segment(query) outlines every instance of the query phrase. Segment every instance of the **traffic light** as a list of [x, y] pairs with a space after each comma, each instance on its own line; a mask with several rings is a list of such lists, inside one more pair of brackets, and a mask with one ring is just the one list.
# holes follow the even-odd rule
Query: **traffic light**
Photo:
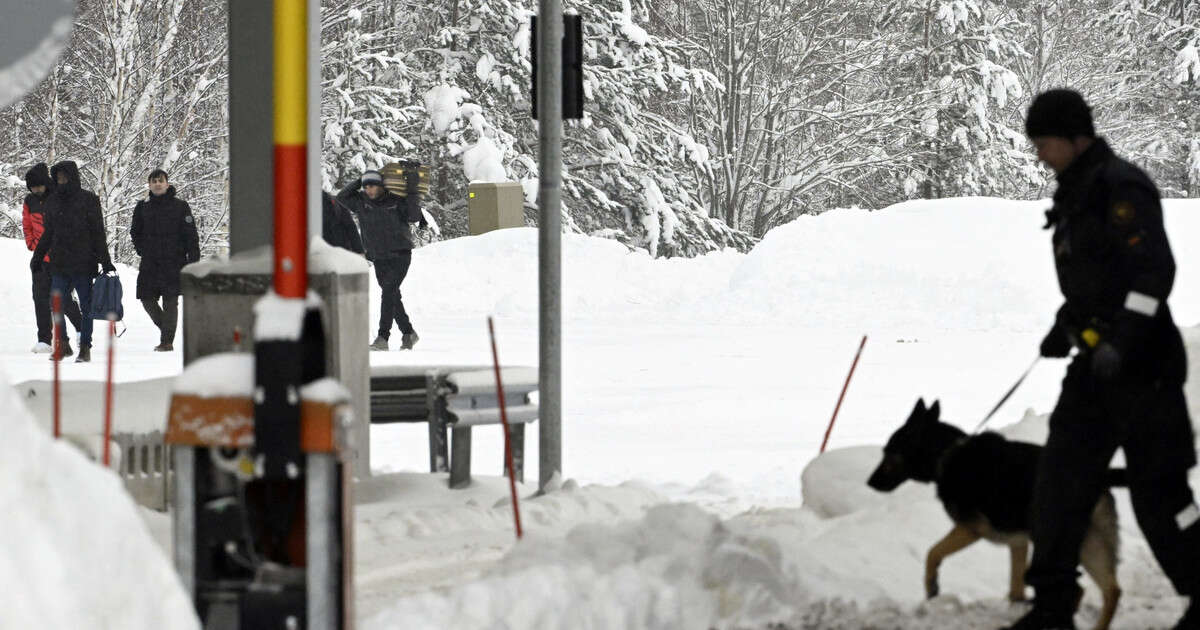
[[[580, 15], [563, 15], [564, 25], [562, 48], [562, 97], [563, 119], [582, 119], [585, 99], [583, 84], [583, 42], [582, 19]], [[536, 15], [531, 17], [531, 103], [533, 120], [538, 118], [538, 19]]]

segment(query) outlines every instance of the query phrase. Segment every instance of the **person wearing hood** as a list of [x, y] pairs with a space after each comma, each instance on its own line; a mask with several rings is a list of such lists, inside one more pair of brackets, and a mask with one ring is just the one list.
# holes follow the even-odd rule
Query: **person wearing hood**
[[136, 294], [152, 321], [160, 329], [160, 344], [153, 349], [160, 352], [172, 351], [177, 327], [181, 271], [184, 265], [200, 260], [199, 241], [194, 219], [189, 204], [176, 196], [176, 189], [168, 182], [168, 175], [163, 169], [156, 169], [148, 175], [149, 198], [138, 202], [133, 213], [130, 235], [135, 249], [141, 258]]
[[[48, 167], [45, 163], [38, 163], [24, 175], [29, 192], [24, 199], [22, 216], [23, 232], [28, 249], [34, 252], [43, 234], [45, 222], [45, 207], [53, 189]], [[51, 275], [43, 263], [41, 268], [32, 271], [32, 294], [37, 325], [37, 341], [32, 350], [36, 353], [52, 353], [53, 329], [51, 295]], [[78, 304], [69, 297], [63, 305], [64, 314], [77, 332], [81, 330], [81, 318]], [[61, 350], [62, 356], [71, 356], [73, 351], [64, 330]], [[47, 256], [42, 263], [50, 262]]]
[[[52, 289], [67, 297], [73, 291], [78, 295], [81, 314], [80, 347], [75, 362], [89, 362], [92, 342], [93, 323], [90, 310], [92, 282], [99, 269], [106, 273], [116, 273], [108, 249], [104, 220], [98, 196], [93, 191], [82, 189], [78, 167], [74, 161], [61, 161], [51, 168], [51, 179], [56, 185], [46, 204], [44, 213], [45, 229], [31, 259], [30, 268], [36, 271], [47, 265], [52, 277]], [[49, 253], [49, 262], [44, 261]]]

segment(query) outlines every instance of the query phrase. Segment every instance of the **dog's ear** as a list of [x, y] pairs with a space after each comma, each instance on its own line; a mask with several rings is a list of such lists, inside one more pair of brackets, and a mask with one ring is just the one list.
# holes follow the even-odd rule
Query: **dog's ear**
[[923, 398], [919, 398], [912, 412], [912, 417], [922, 415], [927, 411], [925, 402]]
[[928, 410], [927, 415], [928, 420], [933, 421], [937, 421], [940, 416], [940, 400], [935, 400], [932, 405]]

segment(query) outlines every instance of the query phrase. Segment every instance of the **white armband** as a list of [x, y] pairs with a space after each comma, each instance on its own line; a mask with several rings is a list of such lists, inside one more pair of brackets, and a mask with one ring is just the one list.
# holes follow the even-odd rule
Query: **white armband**
[[1150, 317], [1154, 317], [1158, 309], [1160, 302], [1158, 299], [1152, 297], [1135, 291], [1130, 291], [1127, 296], [1124, 305], [1124, 309]]

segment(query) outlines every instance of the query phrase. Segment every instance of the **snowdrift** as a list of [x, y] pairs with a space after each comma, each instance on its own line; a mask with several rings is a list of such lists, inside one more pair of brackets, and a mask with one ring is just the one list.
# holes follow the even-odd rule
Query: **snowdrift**
[[3, 515], [4, 558], [0, 565], [0, 592], [4, 593], [5, 605], [0, 608], [0, 628], [120, 628], [124, 630], [193, 629], [199, 626], [188, 600], [170, 562], [151, 537], [134, 504], [112, 473], [91, 462], [65, 441], [55, 441], [34, 422], [11, 386], [0, 378], [0, 406], [5, 439], [0, 440], [0, 511]]

